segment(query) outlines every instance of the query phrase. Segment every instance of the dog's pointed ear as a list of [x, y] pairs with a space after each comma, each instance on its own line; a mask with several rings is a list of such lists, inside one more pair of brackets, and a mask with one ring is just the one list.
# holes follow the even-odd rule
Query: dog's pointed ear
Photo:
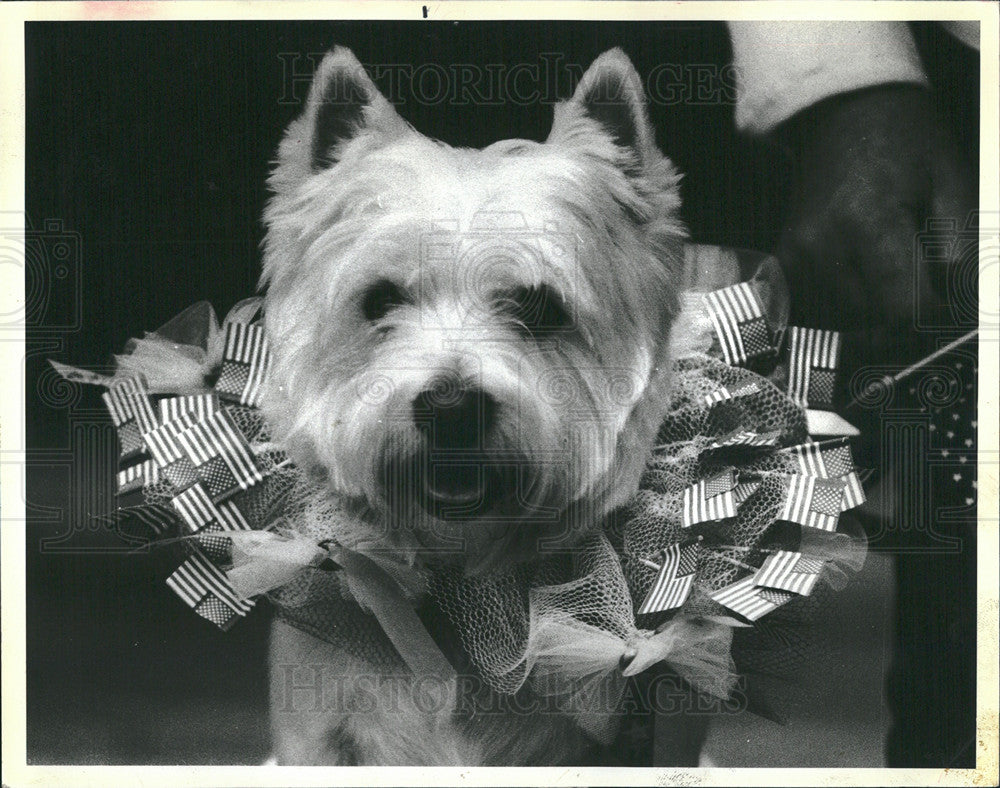
[[315, 73], [303, 115], [290, 127], [279, 154], [279, 163], [291, 166], [302, 175], [322, 171], [338, 161], [344, 145], [361, 135], [379, 135], [388, 140], [409, 128], [389, 102], [380, 92], [362, 65], [348, 48], [336, 47], [326, 55]]
[[600, 55], [585, 72], [572, 98], [557, 108], [552, 130], [548, 138], [550, 142], [568, 141], [580, 127], [579, 118], [588, 118], [598, 123], [617, 145], [634, 151], [640, 165], [648, 164], [658, 157], [653, 129], [649, 120], [641, 79], [627, 55], [618, 47]]

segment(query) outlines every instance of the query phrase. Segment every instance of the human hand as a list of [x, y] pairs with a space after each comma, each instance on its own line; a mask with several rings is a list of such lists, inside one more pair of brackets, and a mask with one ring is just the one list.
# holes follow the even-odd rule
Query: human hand
[[[879, 362], [903, 363], [926, 351], [914, 326], [917, 314], [939, 326], [948, 316], [946, 284], [960, 253], [958, 245], [949, 260], [927, 260], [917, 240], [928, 219], [947, 218], [962, 227], [976, 204], [975, 179], [935, 112], [930, 92], [917, 85], [889, 84], [832, 97], [795, 116], [776, 133], [777, 139], [790, 147], [796, 168], [791, 208], [779, 245], [779, 255], [792, 291], [792, 322], [842, 330], [852, 364]], [[962, 261], [976, 263], [966, 247]]]

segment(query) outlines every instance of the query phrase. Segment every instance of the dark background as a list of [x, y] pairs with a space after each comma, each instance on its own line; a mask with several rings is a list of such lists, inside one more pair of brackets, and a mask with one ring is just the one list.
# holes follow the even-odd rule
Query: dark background
[[[43, 255], [28, 277], [29, 306], [25, 384], [30, 465], [28, 483], [28, 759], [35, 763], [258, 763], [267, 755], [265, 660], [266, 616], [259, 611], [225, 635], [191, 613], [161, 583], [172, 568], [154, 553], [124, 553], [117, 539], [90, 518], [112, 510], [113, 441], [96, 391], [63, 387], [47, 367], [45, 358], [97, 369], [130, 337], [154, 329], [195, 301], [209, 300], [221, 314], [256, 290], [265, 177], [283, 129], [301, 110], [314, 60], [335, 42], [350, 47], [364, 64], [541, 64], [542, 54], [563, 56], [554, 91], [565, 99], [575, 80], [565, 63], [585, 67], [605, 49], [622, 45], [643, 78], [662, 64], [673, 64], [671, 93], [650, 107], [659, 144], [683, 172], [684, 216], [696, 241], [770, 250], [776, 243], [789, 186], [789, 165], [781, 151], [737, 135], [733, 127], [734, 77], [724, 69], [731, 55], [724, 25], [712, 23], [463, 23], [416, 21], [404, 23], [269, 22], [265, 23], [32, 23], [25, 26], [27, 91], [27, 213]], [[543, 100], [430, 104], [415, 97], [410, 84], [376, 80], [419, 131], [454, 145], [478, 147], [506, 137], [545, 138], [552, 118], [551, 92]], [[969, 77], [975, 61], [924, 25], [915, 29], [925, 57], [949, 87], [936, 92], [970, 158], [978, 151], [978, 88]], [[69, 238], [72, 253], [62, 269], [48, 264], [60, 239]]]

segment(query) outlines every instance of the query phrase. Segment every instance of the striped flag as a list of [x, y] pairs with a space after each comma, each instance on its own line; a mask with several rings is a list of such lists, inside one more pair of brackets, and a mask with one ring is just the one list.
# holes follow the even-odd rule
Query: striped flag
[[782, 590], [805, 596], [810, 595], [819, 577], [825, 562], [820, 558], [803, 556], [801, 552], [777, 551], [766, 559], [754, 577], [755, 586]]
[[116, 430], [120, 446], [120, 455], [123, 460], [142, 452], [146, 448], [143, 435], [157, 426], [157, 421], [145, 382], [139, 377], [125, 379], [114, 384], [101, 397], [109, 411]]
[[711, 477], [700, 481], [684, 490], [682, 494], [682, 526], [686, 528], [702, 522], [720, 520], [736, 516], [736, 504], [733, 491], [736, 486], [736, 475], [732, 469], [727, 469]]
[[786, 499], [778, 519], [784, 520], [827, 531], [835, 531], [842, 506], [844, 483], [839, 480], [793, 474], [786, 477], [787, 487]]
[[686, 600], [692, 588], [697, 567], [699, 544], [696, 540], [684, 545], [676, 543], [664, 549], [661, 553], [661, 566], [654, 583], [636, 614], [644, 614], [664, 611], [680, 607]]
[[173, 498], [171, 504], [189, 529], [197, 535], [197, 542], [209, 557], [217, 563], [229, 561], [231, 557], [231, 541], [225, 537], [214, 535], [224, 531], [243, 530], [252, 530], [250, 525], [238, 507], [232, 501], [224, 501], [218, 504], [214, 503], [200, 483], [196, 483]]
[[713, 450], [741, 446], [753, 448], [774, 446], [780, 436], [780, 431], [771, 431], [764, 433], [757, 433], [753, 431], [737, 429], [727, 435], [713, 441], [707, 448]]
[[179, 434], [194, 425], [195, 419], [191, 413], [182, 413], [176, 418], [158, 426], [144, 436], [151, 456], [163, 475], [178, 489], [183, 489], [198, 481], [198, 476], [193, 465], [178, 439]]
[[245, 616], [252, 608], [254, 603], [239, 596], [223, 573], [201, 554], [196, 552], [189, 557], [166, 581], [167, 585], [187, 604], [199, 614], [223, 629], [228, 629], [235, 621], [238, 616]]
[[748, 619], [754, 621], [771, 612], [795, 597], [794, 593], [788, 591], [756, 587], [755, 582], [755, 576], [749, 576], [715, 592], [710, 596], [714, 601]]
[[197, 532], [209, 524], [216, 523], [224, 530], [250, 530], [251, 527], [239, 509], [231, 502], [214, 503], [201, 484], [196, 483], [171, 499], [171, 503], [191, 531]]
[[817, 443], [807, 443], [781, 450], [791, 454], [800, 473], [806, 475], [843, 480], [846, 486], [842, 502], [842, 510], [850, 509], [865, 503], [866, 497], [860, 479], [856, 472], [849, 444], [846, 439], [836, 439]]
[[709, 407], [717, 403], [727, 401], [741, 397], [759, 393], [761, 389], [758, 383], [752, 381], [731, 389], [724, 386], [703, 397], [705, 405]]
[[264, 478], [250, 447], [227, 411], [221, 409], [177, 434], [176, 440], [194, 467], [196, 474], [214, 501], [220, 501], [241, 490], [246, 490]]
[[216, 391], [224, 398], [238, 401], [241, 404], [251, 407], [259, 406], [270, 361], [270, 353], [263, 327], [259, 324], [249, 324], [231, 321], [227, 326], [221, 372], [215, 386]]
[[118, 484], [117, 491], [118, 495], [125, 495], [156, 483], [159, 481], [159, 468], [153, 460], [148, 459], [126, 468], [118, 472], [117, 479]]
[[803, 407], [833, 408], [834, 382], [840, 349], [840, 332], [789, 326], [789, 365], [788, 396]]
[[742, 364], [749, 360], [774, 352], [775, 349], [759, 298], [747, 282], [742, 282], [735, 285], [704, 294], [704, 305], [715, 329], [724, 359], [730, 365]]
[[734, 490], [734, 498], [737, 506], [740, 506], [756, 492], [760, 486], [760, 481], [750, 481], [737, 484]]
[[160, 415], [160, 422], [165, 423], [179, 418], [185, 414], [191, 414], [197, 421], [220, 409], [218, 398], [214, 393], [204, 393], [202, 394], [177, 396], [161, 398], [158, 403]]

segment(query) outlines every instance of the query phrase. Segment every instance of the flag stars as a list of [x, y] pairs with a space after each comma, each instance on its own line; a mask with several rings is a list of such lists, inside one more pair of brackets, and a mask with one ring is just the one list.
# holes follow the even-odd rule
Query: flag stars
[[968, 447], [972, 447], [973, 445], [973, 440], [971, 438], [964, 440], [964, 445]]
[[953, 421], [958, 421], [960, 417], [961, 416], [957, 413], [952, 413], [951, 416]]
[[941, 456], [945, 458], [949, 457], [950, 455], [950, 451], [946, 449], [941, 451]]
[[974, 499], [970, 497], [965, 497], [965, 502], [967, 506], [972, 506], [974, 502]]
[[949, 439], [954, 439], [955, 435], [954, 431], [947, 431], [945, 436]]
[[960, 456], [958, 461], [962, 464], [964, 464], [968, 462], [968, 458], [964, 456]]
[[962, 474], [960, 473], [954, 473], [952, 477], [955, 482], [958, 482], [962, 480]]

